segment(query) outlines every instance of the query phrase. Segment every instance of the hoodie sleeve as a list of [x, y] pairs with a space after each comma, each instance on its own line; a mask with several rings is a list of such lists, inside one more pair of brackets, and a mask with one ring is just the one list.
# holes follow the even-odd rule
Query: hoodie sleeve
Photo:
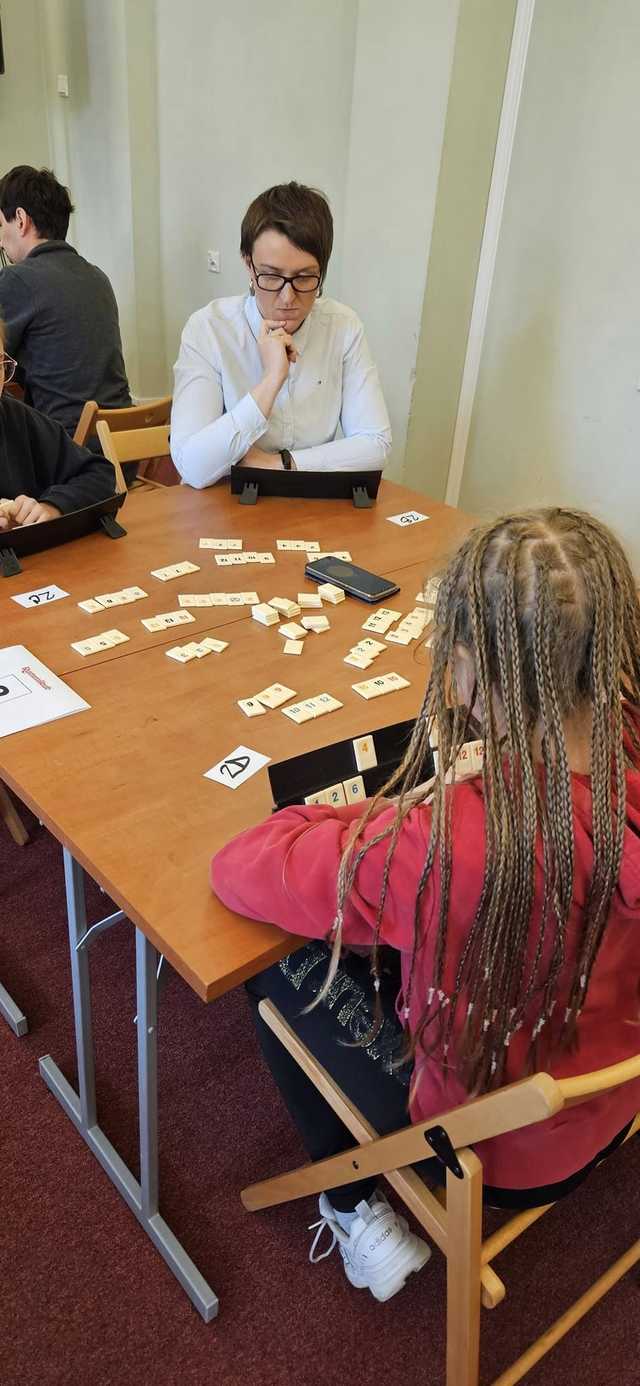
[[[352, 823], [363, 813], [360, 805], [336, 810], [328, 806], [295, 806], [274, 814], [265, 822], [240, 834], [215, 855], [211, 864], [211, 884], [214, 891], [231, 909], [245, 916], [275, 923], [290, 933], [312, 938], [325, 938], [333, 925], [336, 907], [338, 870]], [[430, 810], [422, 807], [410, 812], [398, 843], [390, 876], [381, 940], [401, 950], [413, 947], [413, 903], [430, 832]], [[348, 944], [369, 946], [372, 942], [389, 838], [371, 848], [360, 866], [344, 917], [344, 941]], [[392, 819], [394, 811], [390, 806], [366, 826], [364, 841], [372, 839]], [[425, 897], [423, 915], [430, 905]]]

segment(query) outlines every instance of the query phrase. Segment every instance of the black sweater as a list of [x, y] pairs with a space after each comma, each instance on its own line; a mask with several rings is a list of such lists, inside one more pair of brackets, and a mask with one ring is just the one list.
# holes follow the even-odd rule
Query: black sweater
[[20, 494], [53, 505], [65, 514], [85, 507], [112, 496], [115, 491], [114, 467], [104, 458], [74, 444], [60, 424], [5, 394], [0, 399], [0, 498], [14, 499]]

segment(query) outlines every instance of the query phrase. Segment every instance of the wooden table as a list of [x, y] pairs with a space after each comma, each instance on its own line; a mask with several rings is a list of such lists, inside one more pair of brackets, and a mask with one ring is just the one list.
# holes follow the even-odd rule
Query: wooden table
[[[278, 554], [275, 567], [218, 568], [198, 545], [198, 536], [243, 537], [244, 546], [276, 550], [275, 537], [316, 539], [328, 548], [349, 548], [356, 563], [395, 578], [402, 591], [389, 603], [405, 612], [413, 607], [424, 578], [438, 569], [470, 525], [468, 517], [384, 482], [376, 509], [359, 512], [344, 503], [261, 500], [255, 510], [239, 506], [220, 486], [204, 493], [178, 488], [130, 495], [124, 518], [129, 538], [112, 543], [99, 535], [27, 561], [21, 578], [5, 580], [0, 590], [3, 644], [23, 643], [91, 704], [88, 712], [0, 740], [0, 775], [63, 843], [79, 1079], [77, 1094], [49, 1055], [40, 1060], [41, 1074], [206, 1321], [214, 1317], [218, 1300], [160, 1216], [158, 1202], [156, 1039], [158, 959], [164, 954], [202, 999], [207, 1002], [291, 951], [297, 942], [273, 925], [239, 918], [211, 895], [207, 865], [213, 853], [235, 833], [266, 816], [272, 807], [266, 769], [233, 791], [203, 777], [206, 770], [241, 743], [279, 760], [416, 715], [425, 688], [428, 655], [424, 647], [391, 645], [375, 664], [375, 674], [396, 670], [410, 680], [409, 688], [368, 703], [350, 687], [366, 675], [342, 662], [372, 608], [350, 599], [326, 611], [332, 626], [326, 634], [308, 634], [301, 657], [284, 657], [277, 627], [263, 628], [251, 620], [248, 608], [202, 608], [194, 625], [152, 636], [140, 624], [140, 615], [175, 607], [178, 591], [258, 590], [262, 599], [315, 588], [304, 579], [305, 554]], [[100, 932], [126, 918], [136, 927], [140, 1152], [140, 1181], [124, 1164], [97, 1122], [87, 946]], [[247, 721], [236, 702], [275, 681], [286, 683], [300, 697], [328, 691], [344, 702], [340, 711], [297, 727], [277, 710]], [[89, 618], [74, 605], [84, 597], [136, 583], [151, 590], [150, 568], [189, 558], [203, 563], [200, 573], [159, 586], [156, 598]], [[132, 632], [131, 642], [84, 661], [70, 649], [70, 640], [107, 624]], [[166, 647], [224, 627], [225, 652], [180, 666], [166, 657]], [[116, 913], [87, 930], [84, 896], [84, 869], [101, 884], [118, 906]], [[24, 612], [4, 594], [55, 581], [74, 599]], [[405, 530], [384, 518], [415, 506], [432, 517]]]
[[[239, 506], [223, 482], [202, 492], [183, 486], [131, 492], [118, 516], [128, 536], [114, 542], [101, 533], [21, 560], [23, 571], [18, 577], [0, 579], [0, 625], [3, 645], [24, 644], [61, 676], [87, 667], [87, 660], [71, 648], [71, 643], [114, 626], [130, 637], [129, 642], [90, 658], [91, 665], [110, 662], [157, 645], [184, 643], [209, 629], [247, 619], [242, 607], [193, 609], [195, 620], [184, 632], [172, 630], [151, 634], [141, 624], [141, 619], [177, 608], [178, 593], [257, 590], [262, 601], [304, 589], [304, 554], [276, 553], [276, 538], [318, 540], [322, 549], [349, 549], [356, 564], [382, 574], [416, 561], [433, 570], [442, 564], [470, 525], [461, 512], [428, 501], [393, 483], [381, 484], [378, 503], [371, 510], [358, 510], [343, 500], [306, 502], [263, 498], [253, 507]], [[277, 566], [250, 565], [226, 568], [215, 565], [213, 551], [199, 549], [199, 537], [242, 537], [245, 550], [273, 551]], [[80, 600], [136, 584], [149, 593], [148, 599], [91, 616], [77, 608]], [[71, 598], [25, 610], [10, 598], [55, 581]], [[165, 583], [150, 576], [151, 570], [186, 560], [200, 564], [200, 571]], [[419, 499], [430, 520], [402, 529], [385, 518], [412, 508]]]

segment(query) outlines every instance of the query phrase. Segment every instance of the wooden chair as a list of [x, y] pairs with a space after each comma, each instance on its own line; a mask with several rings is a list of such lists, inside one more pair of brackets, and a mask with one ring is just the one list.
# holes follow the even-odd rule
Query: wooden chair
[[[85, 402], [72, 440], [80, 445], [85, 445], [87, 438], [96, 433], [100, 422], [108, 423], [111, 433], [117, 432], [156, 428], [161, 425], [169, 425], [172, 401], [172, 396], [166, 396], [128, 407], [116, 409], [101, 409], [94, 400]], [[156, 458], [162, 455], [143, 453], [138, 460], [141, 464], [138, 470], [138, 479], [149, 480], [147, 473], [153, 466]]]
[[2, 781], [0, 779], [0, 817], [9, 831], [16, 845], [24, 846], [29, 840], [28, 833], [12, 800]]
[[[104, 455], [111, 461], [116, 471], [117, 487], [119, 493], [126, 485], [121, 468], [123, 464], [138, 461], [142, 459], [149, 460], [167, 455], [169, 451], [169, 430], [167, 424], [113, 433], [105, 419], [97, 422], [96, 429]], [[145, 485], [156, 488], [160, 483], [145, 479]]]
[[[306, 1048], [270, 1001], [262, 1000], [259, 1013], [360, 1144], [349, 1151], [253, 1185], [241, 1192], [242, 1203], [252, 1212], [374, 1175], [384, 1175], [447, 1259], [447, 1386], [479, 1386], [480, 1305], [494, 1309], [506, 1295], [505, 1286], [491, 1266], [495, 1257], [554, 1205], [549, 1205], [518, 1213], [486, 1240], [482, 1240], [482, 1164], [471, 1146], [477, 1142], [541, 1122], [563, 1109], [640, 1077], [640, 1056], [597, 1072], [560, 1080], [542, 1072], [477, 1099], [442, 1116], [381, 1137]], [[514, 1386], [640, 1258], [639, 1240], [497, 1379], [492, 1386]], [[429, 1133], [447, 1159], [446, 1192], [432, 1192], [411, 1166], [434, 1154], [427, 1140]], [[626, 1138], [640, 1130], [640, 1116]]]
[[136, 405], [113, 409], [103, 409], [93, 400], [87, 401], [84, 406], [74, 433], [73, 441], [80, 445], [84, 445], [87, 438], [95, 432], [98, 421], [108, 421], [112, 432], [160, 425], [169, 423], [172, 403], [172, 396], [165, 396]]

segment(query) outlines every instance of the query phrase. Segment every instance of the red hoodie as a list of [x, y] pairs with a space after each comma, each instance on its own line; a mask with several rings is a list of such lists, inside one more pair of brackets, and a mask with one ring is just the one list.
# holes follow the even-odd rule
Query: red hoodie
[[[212, 888], [230, 908], [243, 915], [274, 923], [294, 934], [325, 939], [335, 918], [337, 871], [351, 822], [362, 813], [362, 805], [339, 809], [322, 806], [291, 806], [235, 838], [214, 857], [211, 868]], [[577, 1044], [571, 1052], [549, 1050], [551, 1035], [542, 1031], [542, 1068], [559, 1077], [579, 1074], [617, 1063], [640, 1052], [640, 771], [627, 773], [627, 823], [619, 881], [577, 1029]], [[568, 1109], [544, 1123], [479, 1144], [476, 1149], [483, 1162], [485, 1182], [494, 1186], [522, 1189], [562, 1181], [589, 1163], [640, 1110], [640, 1080]], [[485, 817], [481, 778], [475, 777], [452, 787], [452, 869], [444, 991], [451, 993], [457, 964], [475, 916], [483, 882]], [[390, 876], [381, 940], [400, 951], [405, 989], [411, 964], [413, 907], [430, 833], [431, 809], [422, 805], [410, 812], [397, 843]], [[590, 777], [572, 775], [575, 834], [574, 896], [567, 931], [566, 957], [554, 1017], [563, 1018], [578, 931], [590, 883], [593, 855]], [[372, 848], [363, 859], [344, 919], [344, 943], [355, 945], [371, 944], [388, 840]], [[421, 1121], [463, 1103], [468, 1095], [454, 1068], [445, 1073], [438, 1051], [428, 1057], [416, 1055], [417, 1084], [410, 1111], [413, 1121]], [[409, 1024], [415, 1025], [423, 1009], [431, 979], [433, 949], [438, 923], [439, 869], [435, 865], [423, 897], [423, 943], [414, 979]], [[505, 1083], [523, 1077], [532, 1027], [524, 1024], [510, 1041]], [[531, 939], [536, 939], [542, 898], [542, 850], [539, 842], [536, 866], [536, 901], [532, 914]], [[390, 807], [366, 827], [365, 840], [375, 835], [394, 812]], [[458, 1007], [459, 1025], [463, 1023], [464, 1007]]]

